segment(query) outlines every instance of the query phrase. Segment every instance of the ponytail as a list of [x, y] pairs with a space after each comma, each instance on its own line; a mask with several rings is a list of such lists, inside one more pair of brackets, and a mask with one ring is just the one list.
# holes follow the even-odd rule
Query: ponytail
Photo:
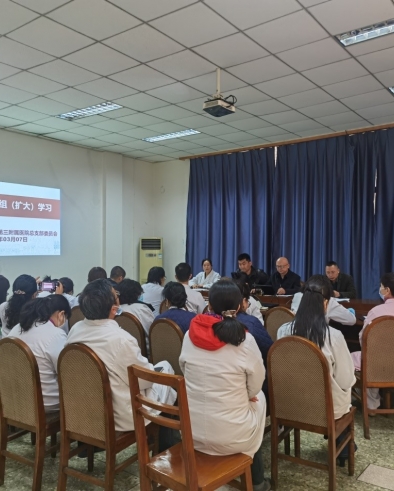
[[21, 309], [33, 296], [37, 291], [37, 284], [35, 279], [29, 275], [21, 275], [14, 281], [13, 288], [13, 295], [8, 302], [5, 312], [6, 324], [7, 329], [12, 329], [15, 325], [19, 323]]
[[52, 314], [51, 303], [49, 296], [48, 297], [38, 298], [28, 301], [23, 307], [20, 313], [20, 322], [21, 332], [26, 332], [39, 323], [44, 323], [48, 322]]
[[246, 336], [246, 327], [236, 319], [236, 311], [232, 310], [230, 311], [222, 312], [223, 317], [222, 321], [213, 325], [214, 334], [219, 340], [227, 344], [231, 344], [235, 346], [239, 346], [245, 340]]

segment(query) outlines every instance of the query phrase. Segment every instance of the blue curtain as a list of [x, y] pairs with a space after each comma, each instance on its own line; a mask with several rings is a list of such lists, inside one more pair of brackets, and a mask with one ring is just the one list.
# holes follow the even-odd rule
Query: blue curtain
[[187, 215], [187, 231], [186, 260], [192, 267], [194, 275], [201, 271], [201, 262], [204, 257], [211, 257], [215, 271], [227, 276], [237, 268], [237, 256], [243, 252], [249, 253], [255, 266], [266, 270], [271, 263], [271, 238], [273, 191], [273, 180], [275, 167], [273, 147], [264, 149], [201, 158], [191, 159]]
[[338, 137], [307, 142], [279, 147], [274, 185], [273, 236], [273, 247], [272, 268], [276, 259], [281, 256], [286, 256], [289, 260], [292, 270], [306, 280], [311, 274], [324, 273], [327, 260], [336, 260], [343, 272], [350, 272], [351, 226], [352, 180], [354, 168], [353, 150], [349, 143], [348, 137]]

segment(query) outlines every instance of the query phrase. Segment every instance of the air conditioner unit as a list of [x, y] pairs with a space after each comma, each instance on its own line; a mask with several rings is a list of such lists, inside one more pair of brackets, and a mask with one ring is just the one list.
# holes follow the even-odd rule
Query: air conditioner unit
[[163, 267], [163, 238], [140, 238], [140, 250], [139, 254], [140, 258], [140, 262], [139, 279], [141, 284], [146, 283], [149, 270], [155, 266]]

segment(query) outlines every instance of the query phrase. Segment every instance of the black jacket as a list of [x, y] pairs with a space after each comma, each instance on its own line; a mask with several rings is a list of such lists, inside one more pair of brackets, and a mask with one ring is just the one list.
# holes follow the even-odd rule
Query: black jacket
[[337, 280], [335, 282], [331, 282], [334, 290], [339, 292], [341, 298], [349, 298], [353, 299], [357, 298], [357, 294], [352, 276], [343, 273], [339, 273]]
[[254, 289], [256, 285], [266, 285], [269, 279], [269, 277], [263, 270], [255, 268], [252, 265], [250, 276], [244, 273], [238, 269], [236, 272], [232, 273], [232, 277], [238, 279], [244, 279], [246, 283], [248, 283], [250, 289]]
[[283, 288], [285, 290], [285, 294], [292, 295], [299, 292], [301, 288], [301, 282], [300, 276], [290, 270], [286, 274], [283, 279], [279, 273], [280, 272], [275, 272], [270, 278], [268, 284], [272, 285], [276, 294], [279, 288]]

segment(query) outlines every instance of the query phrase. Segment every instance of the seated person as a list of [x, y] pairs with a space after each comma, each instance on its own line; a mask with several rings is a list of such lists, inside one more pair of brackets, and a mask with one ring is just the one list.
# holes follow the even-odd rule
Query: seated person
[[13, 293], [12, 297], [8, 301], [4, 302], [0, 305], [0, 316], [2, 327], [2, 338], [6, 337], [12, 328], [19, 323], [19, 318], [21, 310], [25, 303], [37, 296], [37, 284], [36, 279], [29, 275], [20, 275], [15, 280], [12, 287]]
[[300, 291], [301, 287], [301, 281], [300, 276], [290, 270], [290, 265], [287, 258], [281, 256], [276, 262], [276, 267], [277, 271], [269, 278], [268, 284], [273, 286], [276, 295], [292, 295]]
[[[379, 291], [379, 294], [384, 302], [383, 304], [376, 306], [369, 311], [367, 316], [365, 319], [363, 327], [359, 334], [360, 345], [362, 345], [362, 338], [364, 330], [374, 319], [384, 316], [394, 316], [394, 272], [384, 274], [381, 278], [381, 283]], [[380, 397], [378, 388], [369, 388], [367, 391], [367, 405], [369, 409], [377, 409], [380, 405]], [[361, 369], [361, 351], [351, 353], [355, 369], [359, 372]]]
[[271, 489], [270, 484], [264, 477], [261, 447], [264, 432], [266, 411], [266, 399], [261, 389], [265, 376], [265, 368], [261, 354], [254, 338], [236, 318], [237, 313], [241, 308], [242, 296], [237, 286], [230, 280], [220, 280], [211, 287], [209, 294], [209, 303], [213, 314], [198, 315], [192, 320], [189, 331], [185, 335], [179, 361], [181, 369], [184, 374], [189, 405], [194, 446], [196, 450], [212, 455], [229, 455], [240, 452], [253, 457], [252, 472], [253, 485], [260, 491], [267, 491]]
[[107, 278], [107, 274], [104, 268], [100, 267], [92, 267], [88, 274], [88, 283], [89, 283], [97, 279], [102, 279]]
[[[87, 284], [80, 296], [80, 308], [86, 319], [74, 325], [69, 334], [67, 344], [76, 343], [82, 343], [92, 349], [102, 361], [107, 369], [111, 387], [115, 426], [115, 431], [133, 431], [134, 427], [127, 367], [134, 364], [150, 370], [154, 369], [153, 365], [142, 355], [136, 339], [120, 327], [114, 319], [119, 307], [119, 300], [114, 289], [107, 279], [99, 279]], [[171, 388], [148, 382], [141, 382], [142, 393], [150, 398], [164, 403], [173, 405], [176, 399], [176, 392]], [[163, 361], [156, 365], [164, 367], [163, 373], [175, 373], [168, 362]]]
[[326, 275], [330, 281], [332, 285], [334, 292], [334, 297], [339, 298], [346, 298], [355, 299], [357, 296], [357, 294], [352, 276], [342, 273], [341, 273], [337, 263], [333, 261], [329, 261], [326, 265]]
[[184, 286], [187, 295], [187, 299], [186, 306], [188, 310], [197, 314], [202, 314], [206, 306], [206, 304], [204, 299], [200, 292], [193, 291], [189, 285], [189, 281], [192, 277], [192, 273], [191, 266], [186, 263], [179, 263], [175, 269], [175, 276], [176, 280]]
[[[303, 296], [294, 320], [283, 325], [278, 329], [277, 339], [292, 335], [299, 336], [309, 340], [318, 346], [327, 360], [330, 373], [334, 415], [334, 419], [339, 419], [351, 409], [351, 390], [356, 381], [351, 357], [345, 340], [341, 331], [327, 325], [326, 315], [328, 304], [331, 297], [331, 289], [327, 277], [320, 275], [315, 275], [310, 277], [306, 283]], [[337, 457], [344, 459], [348, 457], [348, 447], [346, 446]], [[295, 365], [294, 370], [298, 369]]]
[[214, 271], [213, 269], [211, 260], [208, 258], [202, 259], [202, 265], [203, 271], [199, 273], [189, 281], [189, 286], [193, 288], [211, 288], [212, 284], [220, 279], [220, 274]]
[[111, 271], [109, 280], [112, 285], [115, 289], [117, 288], [117, 284], [121, 283], [125, 278], [126, 277], [126, 273], [124, 269], [120, 266], [114, 266]]
[[263, 285], [267, 284], [269, 277], [263, 270], [257, 269], [253, 266], [250, 255], [246, 253], [243, 253], [238, 256], [238, 270], [232, 274], [233, 278], [237, 279], [241, 279], [245, 280], [248, 284], [252, 293], [254, 292], [255, 285]]
[[187, 295], [184, 287], [181, 283], [175, 282], [170, 282], [165, 285], [163, 292], [163, 295], [165, 299], [168, 310], [157, 316], [157, 319], [168, 319], [174, 321], [181, 329], [184, 334], [188, 331], [191, 320], [197, 315], [193, 312], [187, 311], [186, 308]]
[[7, 293], [10, 286], [9, 280], [2, 275], [0, 275], [0, 304], [1, 304], [7, 301], [6, 300], [8, 293]]
[[[338, 322], [344, 325], [354, 325], [357, 320], [354, 314], [354, 309], [348, 309], [346, 308], [334, 298], [333, 293], [331, 282], [330, 282], [330, 292], [331, 296], [327, 306], [326, 319], [328, 324], [330, 320]], [[294, 313], [296, 313], [302, 299], [305, 286], [304, 284], [301, 292], [295, 294], [292, 300], [291, 309]]]
[[124, 312], [128, 312], [134, 315], [141, 323], [145, 332], [148, 341], [150, 327], [154, 320], [153, 307], [143, 302], [143, 290], [139, 282], [129, 279], [125, 279], [120, 283], [116, 285], [119, 293], [119, 297], [120, 307]]
[[23, 307], [20, 314], [20, 323], [13, 327], [8, 336], [20, 339], [28, 345], [36, 358], [39, 370], [42, 391], [45, 411], [47, 413], [54, 412], [59, 410], [59, 392], [57, 376], [57, 366], [58, 358], [67, 341], [67, 334], [60, 328], [71, 315], [71, 310], [68, 302], [62, 295], [56, 294], [52, 294], [43, 298], [38, 298], [28, 301]]
[[77, 297], [74, 296], [74, 284], [72, 280], [67, 277], [63, 277], [59, 279], [59, 281], [63, 287], [63, 296], [67, 299], [69, 303], [71, 308], [78, 305], [78, 301]]
[[164, 268], [155, 266], [149, 270], [147, 279], [147, 283], [142, 285], [142, 287], [144, 294], [144, 299], [146, 303], [152, 305], [154, 311], [153, 311], [155, 318], [160, 312], [160, 307], [162, 300], [163, 284], [164, 286], [166, 278]]

